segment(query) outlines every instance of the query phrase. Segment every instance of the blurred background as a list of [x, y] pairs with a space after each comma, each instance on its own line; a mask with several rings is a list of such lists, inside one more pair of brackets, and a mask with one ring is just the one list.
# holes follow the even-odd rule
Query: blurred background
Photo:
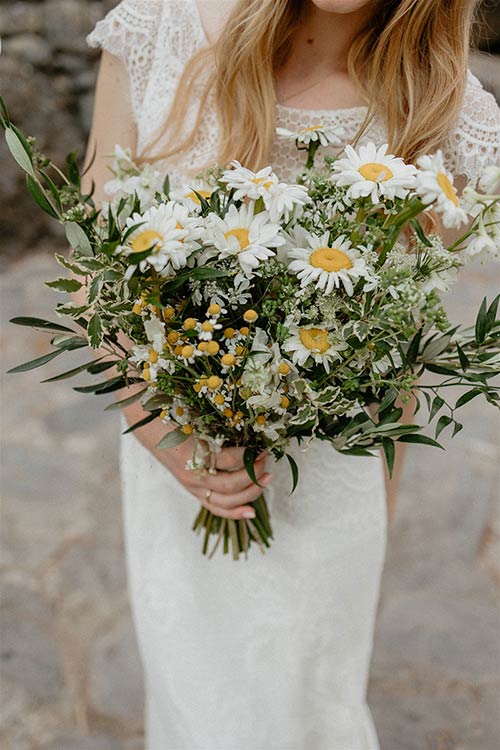
[[[41, 282], [54, 277], [52, 253], [66, 250], [60, 231], [29, 200], [21, 174], [0, 140], [2, 368], [2, 538], [0, 550], [2, 593], [0, 644], [0, 746], [6, 750], [140, 750], [142, 746], [142, 678], [127, 600], [117, 459], [119, 426], [116, 418], [103, 412], [104, 401], [74, 392], [68, 382], [40, 386], [40, 381], [63, 369], [56, 365], [22, 375], [3, 375], [8, 368], [48, 351], [45, 336], [8, 325], [8, 319], [21, 313], [50, 318], [55, 296]], [[452, 441], [446, 441], [447, 452], [409, 445], [406, 469], [389, 545], [380, 606], [369, 695], [383, 750], [496, 750], [500, 746], [499, 689], [498, 584], [500, 580], [499, 461], [498, 419], [493, 409], [476, 399], [464, 409], [465, 430]], [[16, 124], [27, 134], [37, 135], [40, 147], [60, 162], [71, 148], [83, 155], [91, 117], [98, 53], [87, 49], [84, 38], [115, 0], [45, 0], [18, 2], [0, 0], [0, 91]], [[470, 67], [500, 102], [500, 5], [487, 1]], [[472, 323], [483, 295], [493, 298], [499, 287], [498, 265], [467, 268], [448, 300], [450, 320]]]

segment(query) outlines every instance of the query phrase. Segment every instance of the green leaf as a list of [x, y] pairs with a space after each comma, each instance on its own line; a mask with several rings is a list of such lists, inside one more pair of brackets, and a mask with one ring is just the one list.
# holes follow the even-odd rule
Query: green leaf
[[389, 389], [378, 406], [377, 413], [380, 416], [383, 411], [388, 407], [392, 405], [396, 399], [398, 395], [397, 389], [393, 388], [389, 388]]
[[435, 434], [436, 439], [446, 427], [454, 421], [450, 416], [446, 415], [442, 415], [437, 422]]
[[299, 471], [297, 463], [291, 455], [285, 453], [287, 459], [290, 465], [291, 470], [292, 474], [292, 485], [291, 494], [294, 492], [297, 486], [299, 477]]
[[199, 280], [209, 280], [219, 278], [224, 278], [230, 276], [227, 272], [219, 269], [203, 266], [197, 266], [189, 275], [192, 279]]
[[95, 360], [95, 363], [88, 368], [88, 372], [91, 374], [99, 374], [105, 371], [118, 364], [119, 360], [115, 360], [100, 362], [99, 360]]
[[431, 364], [425, 364], [425, 368], [431, 372], [444, 375], [451, 376], [459, 376], [459, 373], [455, 369], [439, 365]]
[[57, 347], [59, 349], [63, 349], [69, 351], [89, 346], [86, 339], [76, 335], [70, 336], [66, 334], [60, 334], [51, 340], [52, 345]]
[[154, 420], [158, 416], [159, 410], [148, 415], [131, 426], [122, 433], [124, 435], [134, 431], [142, 426], [143, 426]]
[[80, 175], [78, 166], [77, 161], [77, 152], [73, 151], [67, 155], [66, 160], [67, 169], [69, 178], [71, 182], [79, 188], [80, 188]]
[[452, 437], [453, 437], [463, 428], [463, 424], [459, 423], [460, 422], [455, 421], [454, 428], [453, 427]]
[[40, 367], [49, 362], [56, 357], [63, 353], [66, 350], [58, 349], [47, 354], [35, 359], [24, 363], [13, 368], [8, 371], [9, 374], [24, 372]]
[[41, 175], [42, 173], [43, 178], [47, 185], [54, 200], [59, 211], [62, 212], [63, 208], [60, 196], [58, 187], [56, 185], [47, 173], [41, 170], [40, 171]]
[[459, 358], [462, 368], [464, 372], [466, 371], [470, 364], [470, 362], [466, 355], [461, 346], [457, 343], [456, 345]]
[[489, 307], [486, 316], [486, 329], [488, 333], [491, 330], [495, 324], [496, 320], [496, 316], [500, 300], [500, 293], [493, 301]]
[[11, 323], [18, 325], [36, 328], [39, 329], [75, 333], [71, 329], [65, 326], [38, 318], [30, 317], [17, 317], [10, 319]]
[[415, 362], [418, 354], [423, 331], [420, 327], [412, 339], [408, 348], [406, 352], [405, 358], [406, 364], [411, 364]]
[[30, 193], [36, 203], [42, 210], [53, 218], [58, 219], [59, 216], [38, 184], [28, 173], [26, 179], [27, 186]]
[[45, 282], [45, 285], [49, 287], [58, 291], [72, 293], [70, 292], [75, 292], [82, 288], [82, 283], [76, 279], [68, 278], [60, 278], [53, 281]]
[[439, 396], [436, 396], [433, 401], [429, 416], [429, 420], [427, 421], [431, 422], [432, 421], [434, 417], [444, 404], [445, 402], [443, 398]]
[[99, 296], [101, 292], [103, 284], [103, 279], [102, 275], [96, 275], [91, 281], [89, 287], [88, 296], [88, 300], [89, 304], [93, 304]]
[[397, 442], [409, 443], [418, 444], [423, 444], [438, 447], [444, 450], [443, 446], [441, 445], [435, 440], [425, 435], [417, 434], [407, 434], [409, 435], [404, 435], [398, 438]]
[[42, 381], [43, 383], [54, 382], [70, 378], [84, 371], [88, 371], [90, 366], [96, 362], [93, 359], [92, 361], [79, 366], [65, 372]]
[[31, 154], [26, 149], [23, 143], [12, 127], [8, 127], [5, 131], [5, 138], [11, 154], [20, 167], [30, 176], [34, 179], [36, 179], [35, 171], [33, 167]]
[[126, 398], [119, 401], [115, 401], [105, 407], [104, 411], [111, 411], [121, 409], [133, 404], [140, 399], [143, 394], [147, 389], [147, 387], [139, 391]]
[[160, 440], [156, 447], [160, 449], [162, 448], [169, 449], [181, 444], [187, 440], [189, 436], [181, 431], [181, 429], [176, 429], [168, 433]]
[[395, 457], [395, 445], [393, 440], [389, 438], [384, 437], [382, 440], [382, 445], [384, 452], [387, 464], [389, 475], [391, 478], [393, 470]]
[[468, 391], [458, 398], [454, 408], [459, 408], [464, 405], [483, 392], [481, 389], [475, 388]]
[[80, 225], [75, 222], [65, 222], [65, 231], [67, 240], [71, 247], [83, 255], [88, 256], [92, 256], [93, 254], [91, 243], [85, 232]]
[[477, 315], [475, 326], [475, 338], [477, 345], [481, 344], [484, 340], [487, 332], [487, 310], [486, 306], [487, 302], [485, 297], [482, 302], [479, 311]]
[[59, 254], [55, 254], [55, 258], [58, 264], [71, 271], [77, 275], [83, 276], [88, 275], [85, 273], [85, 269], [75, 263], [73, 263], [69, 260], [63, 255]]
[[102, 322], [100, 317], [96, 312], [91, 318], [88, 324], [87, 332], [88, 334], [91, 347], [95, 349], [99, 347], [102, 342], [103, 337], [103, 333]]
[[168, 173], [165, 177], [162, 190], [165, 195], [169, 196], [170, 192], [170, 179]]
[[109, 386], [114, 385], [119, 382], [125, 383], [124, 379], [122, 375], [120, 375], [99, 383], [94, 383], [88, 386], [84, 386], [74, 387], [73, 391], [74, 390], [80, 393], [101, 393], [105, 391]]
[[256, 451], [252, 448], [246, 448], [243, 456], [244, 466], [252, 482], [260, 487], [263, 485], [260, 485], [256, 478], [254, 464], [255, 466]]

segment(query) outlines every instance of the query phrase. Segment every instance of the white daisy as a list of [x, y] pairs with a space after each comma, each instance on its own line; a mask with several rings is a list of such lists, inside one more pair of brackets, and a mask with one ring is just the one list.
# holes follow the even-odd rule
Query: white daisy
[[137, 213], [128, 218], [126, 224], [127, 228], [141, 223], [141, 225], [127, 237], [127, 254], [133, 256], [134, 253], [141, 253], [149, 249], [151, 250], [150, 254], [138, 264], [142, 272], [150, 265], [162, 276], [172, 275], [176, 271], [186, 265], [189, 256], [198, 245], [190, 239], [190, 230], [179, 222], [177, 214], [178, 204], [170, 202], [149, 209], [142, 215]]
[[333, 164], [331, 178], [334, 183], [340, 186], [348, 186], [347, 196], [354, 199], [370, 196], [373, 203], [377, 204], [383, 199], [405, 198], [409, 190], [414, 187], [417, 170], [413, 165], [408, 165], [400, 158], [387, 153], [388, 144], [384, 144], [378, 148], [371, 142], [355, 150], [350, 144], [345, 147], [346, 157], [337, 159]]
[[359, 251], [351, 246], [351, 242], [343, 234], [332, 243], [328, 241], [329, 233], [327, 232], [319, 237], [310, 233], [307, 238], [309, 248], [297, 248], [290, 251], [289, 256], [296, 259], [289, 264], [289, 270], [297, 275], [303, 287], [311, 283], [326, 294], [330, 294], [334, 288], [338, 288], [343, 285], [348, 295], [352, 296], [354, 289], [353, 285], [360, 277], [368, 275], [368, 270], [364, 259]]
[[283, 351], [289, 352], [293, 363], [303, 367], [313, 363], [322, 364], [328, 373], [330, 370], [330, 362], [342, 359], [341, 352], [346, 349], [347, 345], [336, 332], [324, 327], [313, 325], [300, 326], [292, 323], [289, 327], [289, 336], [281, 347]]
[[418, 158], [417, 163], [419, 167], [417, 178], [417, 192], [421, 197], [424, 204], [432, 204], [434, 209], [442, 215], [443, 225], [448, 228], [457, 228], [467, 221], [467, 216], [461, 205], [456, 190], [453, 184], [453, 175], [445, 169], [442, 151], [438, 150], [434, 155], [425, 155]]
[[500, 166], [494, 165], [489, 165], [484, 170], [479, 180], [479, 187], [482, 192], [488, 194], [496, 194], [500, 192]]
[[240, 201], [246, 198], [256, 200], [264, 197], [271, 186], [279, 182], [270, 165], [256, 172], [244, 167], [236, 160], [231, 162], [232, 169], [225, 170], [220, 180], [225, 183], [229, 189], [237, 189], [234, 196], [235, 200]]
[[276, 128], [276, 132], [279, 137], [288, 140], [296, 141], [301, 144], [308, 145], [312, 142], [318, 141], [324, 148], [330, 144], [338, 144], [342, 143], [341, 136], [345, 134], [345, 130], [342, 126], [336, 125], [328, 125], [320, 122], [297, 131], [292, 131], [280, 127]]
[[219, 251], [219, 257], [223, 258], [232, 256], [237, 258], [244, 273], [250, 275], [259, 266], [260, 262], [275, 255], [274, 249], [284, 244], [285, 240], [281, 235], [280, 226], [270, 221], [268, 212], [264, 211], [254, 216], [254, 210], [253, 205], [243, 205], [238, 209], [232, 204], [223, 219], [214, 214], [210, 214], [213, 244]]
[[173, 195], [176, 200], [186, 205], [187, 208], [191, 211], [199, 211], [201, 207], [201, 202], [199, 196], [208, 201], [209, 200], [214, 189], [214, 187], [209, 185], [207, 182], [200, 180], [196, 180], [190, 185], [185, 185], [180, 191], [176, 191]]

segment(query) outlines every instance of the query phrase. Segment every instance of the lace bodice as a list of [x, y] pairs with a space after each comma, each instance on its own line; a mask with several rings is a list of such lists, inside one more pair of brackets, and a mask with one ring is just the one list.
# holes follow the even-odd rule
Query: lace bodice
[[[208, 43], [202, 24], [196, 0], [122, 0], [95, 28], [87, 37], [87, 44], [104, 48], [124, 61], [129, 73], [132, 106], [138, 133], [138, 149], [143, 148], [167, 117], [184, 66], [194, 52]], [[463, 175], [475, 181], [487, 164], [500, 162], [500, 110], [493, 96], [484, 90], [478, 79], [469, 71], [462, 110], [444, 148], [447, 166], [456, 176]], [[329, 110], [307, 110], [286, 107], [278, 103], [276, 107], [277, 125], [294, 131], [318, 122], [341, 125], [344, 129], [344, 144], [352, 140], [365, 116], [366, 107]], [[204, 118], [203, 131], [188, 154], [183, 154], [181, 159], [171, 158], [160, 165], [168, 170], [175, 181], [185, 182], [188, 174], [216, 160], [218, 129], [215, 109], [209, 101]], [[292, 141], [275, 140], [271, 154], [271, 162], [282, 179], [292, 179], [303, 163]], [[384, 124], [376, 120], [364, 135], [361, 141], [372, 140], [381, 144], [385, 139]], [[161, 149], [161, 140], [156, 148]]]

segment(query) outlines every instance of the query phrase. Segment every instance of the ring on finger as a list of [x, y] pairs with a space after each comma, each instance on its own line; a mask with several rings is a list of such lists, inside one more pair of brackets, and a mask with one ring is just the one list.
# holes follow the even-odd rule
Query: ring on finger
[[211, 496], [213, 492], [213, 490], [211, 489], [207, 489], [205, 493], [205, 502], [208, 504], [210, 501]]

